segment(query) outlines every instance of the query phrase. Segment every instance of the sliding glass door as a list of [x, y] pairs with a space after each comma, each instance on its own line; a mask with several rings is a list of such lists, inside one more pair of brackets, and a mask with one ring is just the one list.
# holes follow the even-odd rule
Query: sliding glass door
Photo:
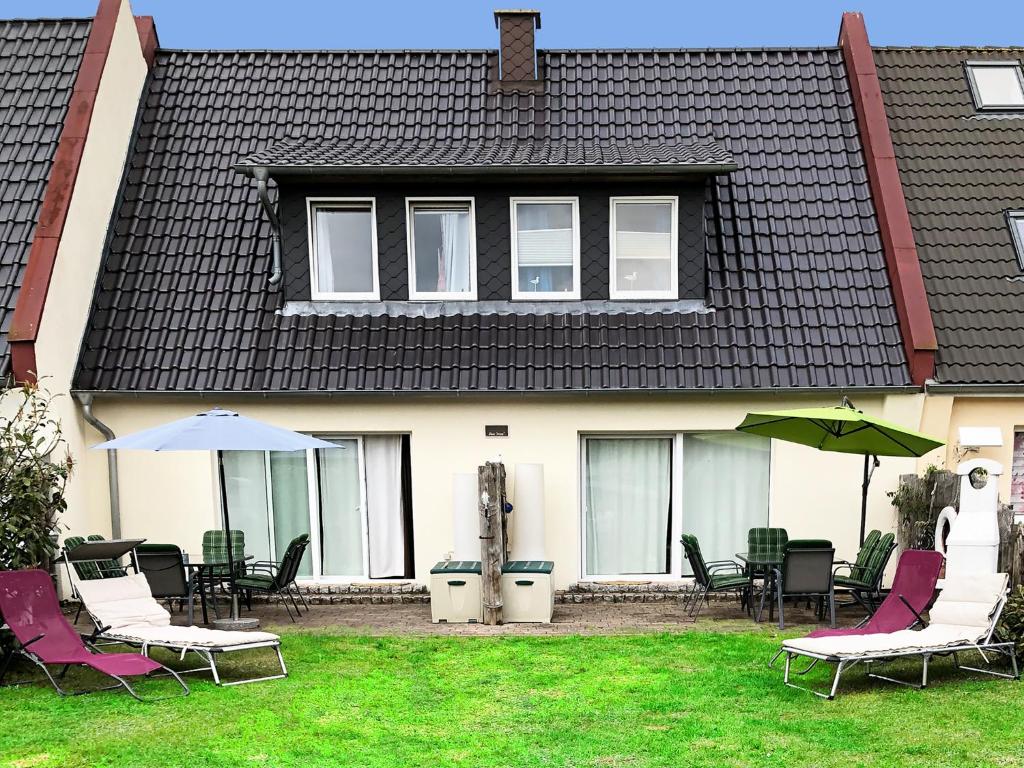
[[668, 574], [670, 565], [672, 438], [634, 438], [602, 437], [585, 439], [585, 491], [586, 575]]
[[663, 435], [602, 435], [582, 439], [583, 577], [629, 577], [674, 578], [690, 572], [678, 541], [683, 532], [696, 534], [706, 560], [729, 559], [745, 548], [748, 528], [768, 524], [770, 440], [734, 432], [706, 432]]
[[229, 451], [224, 453], [228, 501], [232, 526], [245, 532], [246, 552], [259, 560], [280, 560], [293, 537], [307, 532], [312, 540], [300, 567], [299, 578], [328, 581], [382, 578], [404, 578], [412, 574], [411, 505], [405, 489], [409, 486], [408, 438], [400, 435], [325, 437], [338, 445], [338, 449], [290, 453]]

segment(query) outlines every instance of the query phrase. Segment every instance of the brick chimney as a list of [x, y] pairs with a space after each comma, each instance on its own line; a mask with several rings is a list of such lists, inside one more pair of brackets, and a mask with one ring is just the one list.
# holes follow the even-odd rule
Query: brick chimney
[[535, 10], [495, 10], [494, 14], [495, 22], [500, 34], [499, 57], [499, 81], [502, 87], [516, 87], [535, 88], [540, 85], [540, 75], [537, 62], [535, 40], [535, 30], [541, 28], [540, 12]]

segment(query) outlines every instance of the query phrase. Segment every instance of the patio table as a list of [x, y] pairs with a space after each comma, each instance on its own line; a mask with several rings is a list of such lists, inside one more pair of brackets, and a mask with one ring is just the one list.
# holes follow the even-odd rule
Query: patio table
[[[228, 566], [228, 559], [206, 560], [193, 560], [186, 555], [184, 566], [188, 569], [194, 571], [199, 589], [203, 619], [203, 624], [209, 624], [207, 609], [207, 601], [205, 584], [208, 577], [210, 582], [210, 597], [213, 598], [213, 588], [214, 584], [212, 576], [214, 569]], [[233, 563], [237, 565], [254, 560], [254, 555], [244, 555], [246, 556], [233, 558]], [[214, 612], [219, 615], [214, 601]]]
[[[750, 610], [754, 620], [758, 622], [758, 615], [753, 609], [753, 602], [755, 573], [759, 571], [763, 572], [765, 576], [764, 589], [770, 589], [774, 580], [774, 569], [781, 568], [783, 557], [782, 550], [771, 552], [742, 552], [736, 553], [736, 557], [746, 565], [749, 578]], [[774, 603], [770, 602], [769, 609], [769, 621], [772, 620]]]

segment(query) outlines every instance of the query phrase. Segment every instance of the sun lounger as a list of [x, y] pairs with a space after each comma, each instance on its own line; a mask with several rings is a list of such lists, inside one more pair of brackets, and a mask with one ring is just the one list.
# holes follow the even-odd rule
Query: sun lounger
[[[16, 654], [26, 658], [40, 668], [58, 693], [63, 696], [123, 688], [138, 700], [154, 700], [139, 695], [126, 678], [135, 677], [150, 677], [162, 670], [159, 674], [170, 674], [181, 686], [185, 696], [190, 692], [177, 673], [161, 664], [138, 653], [102, 653], [91, 647], [63, 616], [50, 575], [41, 570], [16, 571], [0, 571], [0, 611], [17, 642], [17, 646], [8, 652], [0, 666], [0, 684], [6, 674], [12, 659]], [[89, 690], [69, 691], [59, 684], [71, 666], [81, 666], [93, 669], [117, 681], [116, 685]], [[61, 666], [62, 670], [55, 678], [47, 666]]]
[[[124, 644], [140, 648], [142, 654], [148, 656], [152, 648], [162, 648], [180, 653], [183, 658], [190, 651], [205, 661], [207, 665], [183, 671], [188, 673], [210, 671], [217, 685], [231, 685], [283, 678], [288, 675], [280, 648], [280, 637], [266, 632], [221, 631], [194, 626], [172, 626], [170, 614], [153, 598], [145, 574], [131, 574], [123, 577], [79, 582], [77, 588], [85, 607], [98, 629], [97, 639], [107, 642]], [[217, 657], [222, 654], [253, 650], [263, 648], [274, 649], [280, 668], [280, 674], [223, 682], [217, 668]]]
[[[868, 667], [868, 677], [918, 688], [926, 688], [928, 681], [928, 665], [931, 657], [952, 655], [958, 668], [1010, 679], [1019, 679], [1013, 643], [993, 641], [995, 629], [1006, 600], [1008, 580], [1006, 574], [969, 574], [947, 583], [930, 611], [930, 624], [918, 615], [918, 620], [927, 626], [920, 630], [902, 629], [897, 631], [805, 637], [784, 641], [780, 653], [786, 655], [784, 681], [787, 686], [809, 691], [828, 700], [835, 697], [843, 672], [861, 663]], [[797, 656], [812, 659], [811, 666], [795, 674], [805, 674], [820, 661], [837, 665], [829, 693], [818, 692], [791, 682], [791, 663]], [[874, 666], [899, 658], [922, 658], [922, 676], [919, 684], [873, 673]], [[991, 664], [987, 653], [1010, 658], [1011, 673], [965, 666], [959, 664], [959, 653], [978, 651], [987, 664]]]

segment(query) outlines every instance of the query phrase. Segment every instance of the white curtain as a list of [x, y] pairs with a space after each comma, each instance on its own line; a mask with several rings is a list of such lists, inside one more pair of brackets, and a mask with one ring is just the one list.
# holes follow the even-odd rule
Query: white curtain
[[591, 575], [648, 574], [667, 573], [670, 530], [671, 465], [672, 442], [669, 438], [589, 438], [586, 442], [586, 551], [587, 573]]
[[[735, 553], [745, 550], [748, 530], [752, 527], [765, 526], [768, 521], [769, 472], [770, 441], [766, 438], [734, 432], [712, 432], [685, 434], [683, 445], [683, 532], [697, 536], [706, 560], [735, 559]], [[689, 573], [689, 563], [683, 567]]]
[[405, 576], [405, 537], [402, 490], [402, 445], [400, 436], [366, 436], [364, 441], [369, 551], [369, 577], [374, 578], [400, 578]]
[[254, 555], [256, 560], [270, 560], [270, 543], [265, 454], [260, 451], [223, 451], [223, 457], [230, 528], [244, 531], [246, 554]]
[[[273, 507], [275, 549], [278, 562], [283, 557], [290, 541], [298, 535], [310, 533], [309, 501], [309, 491], [307, 481], [307, 460], [305, 451], [293, 452], [270, 452], [271, 486], [271, 496]], [[308, 577], [312, 576], [311, 559], [311, 548], [308, 547], [300, 565], [299, 576]]]
[[471, 291], [470, 274], [468, 211], [455, 211], [439, 213], [441, 247], [439, 251], [438, 276], [437, 292], [464, 293]]
[[317, 451], [320, 474], [321, 516], [321, 567], [323, 576], [360, 576], [364, 575], [361, 482], [359, 467], [358, 442], [351, 439], [331, 440], [343, 448]]

